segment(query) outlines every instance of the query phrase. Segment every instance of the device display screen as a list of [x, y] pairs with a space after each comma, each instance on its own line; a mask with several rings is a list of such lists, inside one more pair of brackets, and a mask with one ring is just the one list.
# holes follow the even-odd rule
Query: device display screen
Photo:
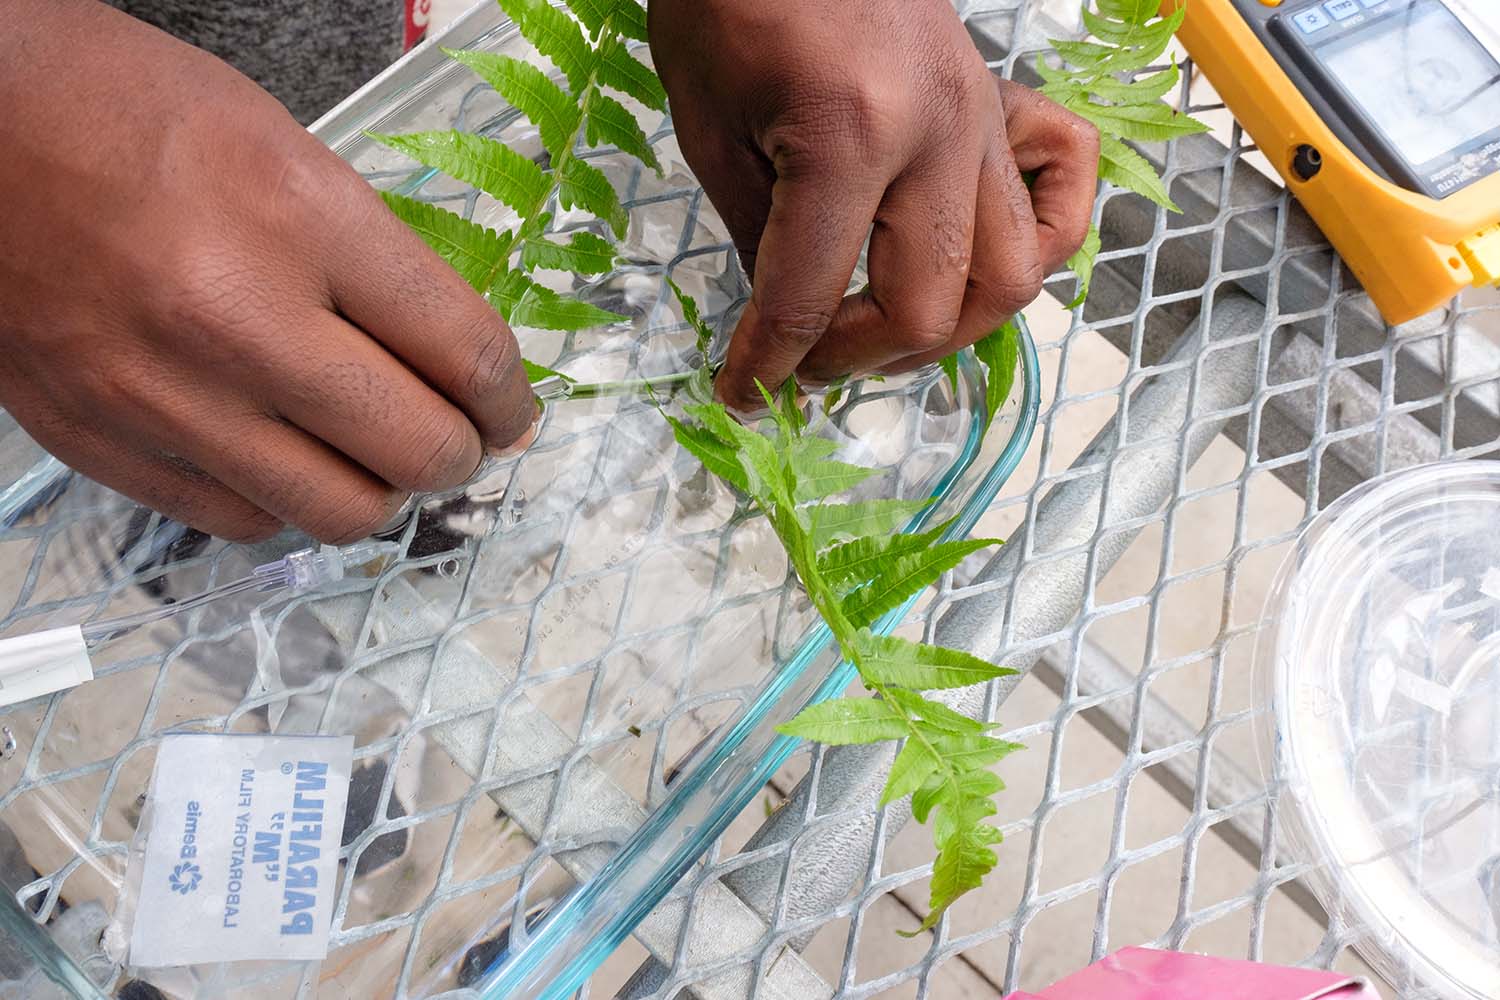
[[1316, 48], [1318, 58], [1392, 144], [1415, 167], [1459, 149], [1500, 126], [1500, 64], [1442, 3], [1416, 3], [1399, 13], [1375, 22], [1368, 27]]

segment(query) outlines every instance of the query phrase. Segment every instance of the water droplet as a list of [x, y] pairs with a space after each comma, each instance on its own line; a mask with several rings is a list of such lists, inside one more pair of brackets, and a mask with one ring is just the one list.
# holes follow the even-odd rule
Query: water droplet
[[533, 386], [533, 390], [537, 398], [545, 402], [566, 400], [573, 395], [575, 382], [564, 379], [548, 379]]

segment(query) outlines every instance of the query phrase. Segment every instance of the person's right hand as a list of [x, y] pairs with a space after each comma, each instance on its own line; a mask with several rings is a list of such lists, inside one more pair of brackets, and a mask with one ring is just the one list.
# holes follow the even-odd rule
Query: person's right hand
[[[1043, 283], [1085, 240], [1097, 185], [1098, 133], [1088, 122], [1032, 90], [993, 77], [949, 0], [650, 0], [650, 47], [669, 99], [678, 144], [727, 226], [753, 288], [715, 383], [721, 400], [748, 413], [762, 408], [760, 386], [775, 390], [792, 374], [814, 383], [853, 373], [896, 373], [929, 364], [979, 340], [1037, 297]], [[868, 236], [868, 287], [853, 296], [845, 293]]]
[[474, 473], [485, 447], [504, 448], [528, 432], [536, 413], [514, 337], [499, 316], [391, 213], [358, 175], [300, 127], [276, 100], [219, 60], [92, 0], [24, 2], [0, 38], [0, 206], [0, 402], [38, 442], [69, 466], [204, 532], [240, 541], [264, 537], [286, 521], [330, 543], [362, 537], [387, 522], [408, 493], [454, 487]]

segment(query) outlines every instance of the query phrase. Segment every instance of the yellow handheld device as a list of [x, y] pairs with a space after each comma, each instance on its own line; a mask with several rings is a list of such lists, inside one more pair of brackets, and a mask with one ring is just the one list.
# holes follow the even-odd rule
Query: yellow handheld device
[[1343, 257], [1388, 322], [1401, 323], [1440, 306], [1464, 287], [1500, 282], [1500, 0], [1164, 0], [1167, 13], [1186, 3], [1187, 15], [1178, 35], [1229, 107]]

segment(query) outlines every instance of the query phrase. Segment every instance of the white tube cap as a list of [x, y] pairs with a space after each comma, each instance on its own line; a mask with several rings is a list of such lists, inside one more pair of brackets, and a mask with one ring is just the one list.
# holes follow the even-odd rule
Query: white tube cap
[[0, 706], [5, 706], [60, 691], [93, 679], [93, 672], [81, 628], [73, 625], [0, 640]]

